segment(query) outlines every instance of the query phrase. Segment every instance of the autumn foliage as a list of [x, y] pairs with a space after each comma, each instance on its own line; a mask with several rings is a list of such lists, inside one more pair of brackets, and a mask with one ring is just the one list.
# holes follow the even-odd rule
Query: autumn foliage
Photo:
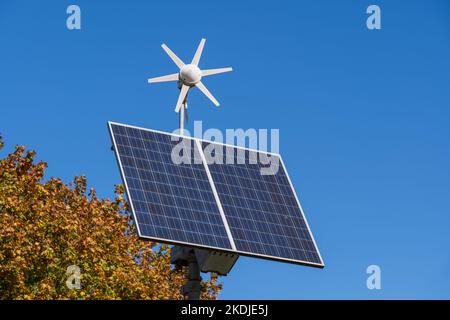
[[[174, 270], [170, 264], [170, 247], [142, 240], [137, 237], [121, 186], [116, 186], [116, 196], [113, 200], [97, 198], [95, 190], [86, 191], [86, 177], [77, 177], [68, 186], [59, 179], [52, 178], [47, 181], [43, 180], [47, 163], [34, 161], [35, 153], [18, 145], [13, 153], [0, 160], [0, 299], [182, 299], [180, 288], [184, 281], [184, 270]], [[67, 268], [73, 264], [81, 269], [81, 289], [69, 289], [66, 283], [68, 277]], [[213, 277], [203, 283], [202, 299], [215, 299], [220, 289], [217, 278]], [[4, 146], [0, 137], [0, 149]]]

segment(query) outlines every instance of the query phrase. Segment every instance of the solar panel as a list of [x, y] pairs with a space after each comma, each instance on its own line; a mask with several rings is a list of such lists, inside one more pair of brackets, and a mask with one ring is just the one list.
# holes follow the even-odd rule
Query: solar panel
[[[208, 165], [229, 225], [237, 250], [247, 254], [256, 254], [277, 259], [282, 258], [287, 260], [309, 262], [323, 265], [322, 261], [298, 201], [279, 155], [252, 151], [203, 141], [204, 150], [214, 150], [224, 155], [232, 155], [232, 161], [227, 160], [227, 164], [208, 163]], [[267, 161], [260, 161], [261, 157], [268, 160], [270, 156], [273, 167], [270, 171]]]
[[139, 236], [165, 242], [178, 243], [186, 243], [209, 247], [224, 249], [232, 249], [216, 200], [212, 191], [204, 165], [194, 141], [186, 138], [181, 141], [191, 148], [190, 163], [180, 164], [174, 164], [171, 158], [172, 150], [181, 140], [176, 138], [172, 140], [172, 136], [122, 125], [110, 123], [110, 129], [119, 163], [138, 230]]
[[[182, 138], [182, 143], [192, 151], [189, 156], [190, 162], [177, 164], [172, 157], [174, 148], [180, 143], [180, 139], [177, 135], [110, 122], [109, 127], [122, 176], [140, 236], [158, 241], [220, 250], [229, 252], [314, 266], [323, 268], [323, 263], [299, 202], [280, 156], [272, 154], [186, 137]], [[269, 166], [260, 161], [254, 162], [268, 156], [280, 166], [270, 174], [260, 174]], [[211, 164], [210, 157], [222, 152], [226, 161]]]

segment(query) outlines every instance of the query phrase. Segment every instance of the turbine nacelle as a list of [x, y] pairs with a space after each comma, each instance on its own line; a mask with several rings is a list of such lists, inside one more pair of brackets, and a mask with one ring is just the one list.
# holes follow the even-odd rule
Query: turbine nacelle
[[172, 60], [179, 68], [179, 72], [172, 74], [155, 78], [148, 79], [149, 84], [150, 83], [173, 81], [179, 81], [180, 94], [174, 111], [179, 112], [181, 108], [185, 103], [187, 95], [189, 89], [195, 86], [217, 106], [219, 106], [218, 102], [201, 81], [202, 77], [204, 77], [216, 74], [233, 71], [231, 67], [225, 68], [201, 70], [198, 66], [206, 39], [202, 39], [190, 64], [186, 64], [178, 57], [164, 44], [161, 45], [163, 49], [169, 56]]
[[193, 86], [198, 83], [199, 83], [202, 77], [202, 72], [197, 66], [192, 64], [189, 64], [182, 67], [179, 74], [180, 79], [184, 85]]

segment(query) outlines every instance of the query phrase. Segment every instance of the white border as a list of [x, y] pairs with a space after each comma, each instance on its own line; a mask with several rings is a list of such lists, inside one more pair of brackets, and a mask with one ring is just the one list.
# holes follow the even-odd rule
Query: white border
[[[134, 126], [111, 121], [108, 121], [108, 127], [114, 146], [115, 155], [119, 165], [121, 174], [125, 185], [126, 191], [131, 207], [134, 220], [137, 227], [139, 237], [173, 244], [177, 244], [209, 249], [213, 249], [254, 257], [259, 257], [277, 261], [288, 262], [309, 266], [322, 268], [325, 266], [323, 260], [303, 211], [303, 210], [290, 178], [280, 154], [248, 148], [212, 141], [205, 140], [189, 136], [185, 136], [177, 134], [164, 132], [162, 131]], [[206, 164], [205, 168], [210, 179], [211, 186], [215, 197], [219, 208], [219, 211], [225, 224], [225, 228], [229, 237], [233, 250], [228, 249], [202, 245], [168, 239], [145, 236], [141, 234], [137, 221], [133, 204], [130, 196], [128, 187], [120, 158], [117, 151], [117, 147], [112, 130], [111, 125], [115, 125], [132, 128], [145, 131], [194, 140], [198, 143], [203, 142], [213, 143], [235, 148], [276, 156], [278, 156], [295, 197], [297, 203], [299, 207], [310, 236], [321, 261], [321, 263], [314, 263], [314, 262], [298, 260], [275, 256], [237, 250], [235, 246], [231, 231], [222, 208], [218, 195], [203, 152], [202, 148], [198, 149], [202, 157], [202, 161]]]
[[201, 156], [208, 179], [210, 184], [221, 216], [224, 224], [225, 229], [229, 239], [231, 246], [234, 251], [237, 251], [236, 247], [230, 228], [227, 220], [217, 191], [212, 176], [210, 172], [209, 167], [200, 142], [197, 138], [195, 141], [199, 152]]

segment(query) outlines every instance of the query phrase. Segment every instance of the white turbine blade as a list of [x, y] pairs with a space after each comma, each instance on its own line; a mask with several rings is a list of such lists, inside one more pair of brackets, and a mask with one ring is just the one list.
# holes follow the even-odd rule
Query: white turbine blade
[[166, 82], [171, 81], [175, 81], [179, 80], [179, 75], [177, 72], [176, 74], [172, 74], [164, 76], [157, 77], [148, 79], [148, 83]]
[[191, 63], [192, 64], [196, 66], [198, 66], [198, 64], [200, 60], [201, 55], [205, 44], [206, 39], [202, 38], [200, 43], [198, 47]]
[[183, 61], [179, 58], [164, 44], [161, 45], [161, 46], [163, 49], [169, 56], [172, 60], [180, 69], [185, 65]]
[[221, 105], [219, 103], [209, 91], [203, 84], [202, 82], [198, 82], [195, 86], [199, 88], [203, 93], [204, 94], [217, 106]]
[[202, 76], [208, 76], [212, 75], [217, 74], [228, 72], [231, 72], [232, 70], [231, 66], [226, 68], [210, 69], [202, 70]]
[[177, 112], [179, 112], [187, 95], [188, 91], [190, 87], [186, 85], [183, 84], [181, 89], [180, 92], [180, 93], [175, 110]]

